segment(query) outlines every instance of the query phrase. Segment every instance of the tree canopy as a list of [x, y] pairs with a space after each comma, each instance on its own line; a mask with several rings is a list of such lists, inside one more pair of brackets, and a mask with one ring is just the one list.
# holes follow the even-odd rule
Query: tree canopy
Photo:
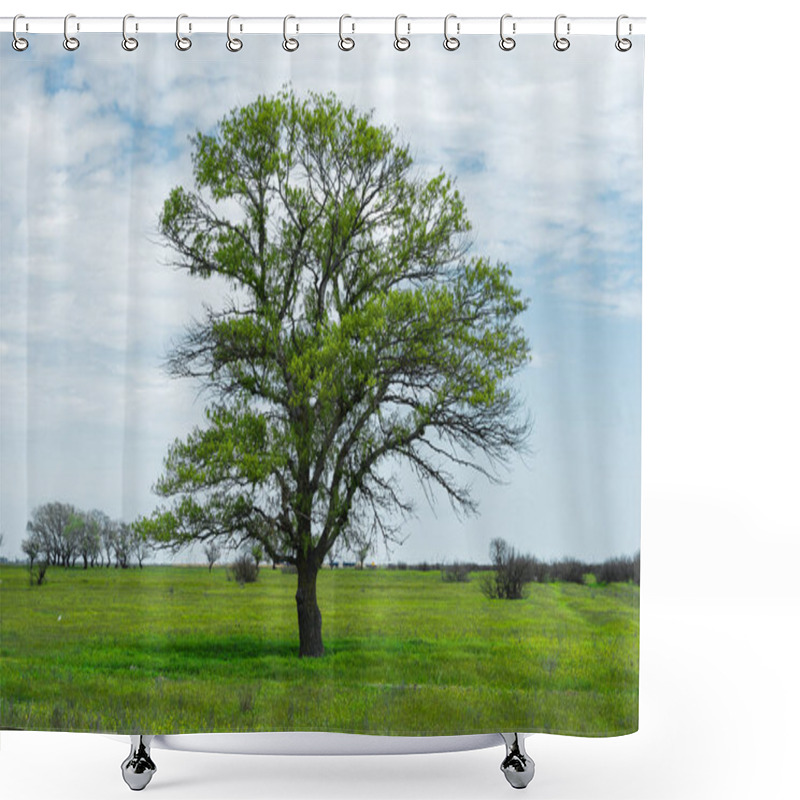
[[445, 172], [428, 176], [414, 167], [411, 151], [397, 133], [331, 94], [298, 96], [288, 89], [227, 113], [213, 133], [197, 133], [193, 140], [194, 187], [174, 187], [164, 205], [159, 225], [177, 267], [198, 278], [222, 277], [230, 292], [189, 326], [166, 363], [171, 376], [199, 380], [209, 400], [206, 424], [171, 445], [155, 490], [170, 502], [138, 525], [154, 540], [176, 548], [194, 541], [220, 540], [232, 548], [246, 541], [258, 542], [273, 560], [297, 565], [300, 655], [322, 653], [321, 624], [315, 591], [316, 572], [337, 541], [354, 549], [382, 538], [388, 543], [402, 539], [402, 521], [414, 508], [397, 472], [407, 464], [428, 493], [443, 492], [457, 510], [470, 513], [478, 509], [463, 475], [475, 471], [495, 479], [496, 467], [523, 444], [529, 426], [508, 380], [527, 359], [528, 345], [517, 319], [526, 306], [507, 266], [471, 253], [470, 226], [461, 195]]

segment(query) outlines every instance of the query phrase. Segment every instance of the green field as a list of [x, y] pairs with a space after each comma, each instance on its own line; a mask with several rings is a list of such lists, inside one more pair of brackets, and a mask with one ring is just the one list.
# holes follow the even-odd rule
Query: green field
[[485, 599], [476, 576], [468, 583], [444, 583], [438, 572], [322, 570], [318, 586], [326, 655], [319, 659], [298, 659], [294, 575], [263, 569], [258, 583], [242, 587], [226, 579], [225, 570], [196, 567], [146, 567], [142, 569], [49, 569], [44, 586], [30, 586], [25, 567], [2, 566], [0, 576], [0, 727], [79, 731], [177, 733], [228, 731], [316, 730], [399, 735], [466, 734], [508, 729], [606, 736], [633, 732], [638, 724], [638, 638], [639, 588], [634, 585], [532, 584], [528, 599], [514, 601]]

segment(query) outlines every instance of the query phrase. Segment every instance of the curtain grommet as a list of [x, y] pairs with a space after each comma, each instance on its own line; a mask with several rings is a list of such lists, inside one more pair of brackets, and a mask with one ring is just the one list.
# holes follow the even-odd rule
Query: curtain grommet
[[235, 19], [239, 19], [238, 15], [229, 15], [227, 22], [227, 36], [226, 47], [229, 52], [239, 52], [243, 47], [243, 43], [241, 39], [232, 36], [231, 29], [231, 22]]
[[[411, 42], [409, 38], [400, 36], [399, 31], [399, 21], [402, 19], [407, 19], [407, 15], [402, 14], [396, 16], [394, 30], [394, 48], [401, 52], [407, 51], [411, 47]], [[410, 23], [407, 23], [407, 33], [410, 33]]]
[[28, 48], [29, 44], [28, 40], [18, 35], [17, 30], [17, 23], [19, 19], [24, 19], [25, 15], [19, 14], [14, 16], [12, 24], [12, 48], [18, 52], [23, 52]]
[[[64, 36], [63, 47], [68, 51], [73, 52], [79, 48], [80, 42], [78, 38], [73, 36], [70, 36], [68, 30], [68, 23], [70, 19], [76, 18], [76, 15], [70, 13], [65, 16], [64, 21]], [[76, 26], [76, 31], [80, 28]]]
[[282, 46], [285, 51], [292, 52], [296, 51], [299, 47], [299, 43], [298, 39], [288, 36], [288, 21], [297, 18], [293, 15], [288, 15], [284, 17], [283, 30], [283, 41]]
[[[559, 21], [562, 19], [567, 19], [567, 15], [560, 14], [555, 17], [554, 26], [554, 35], [555, 39], [553, 45], [556, 50], [560, 52], [564, 52], [569, 49], [571, 43], [569, 39], [564, 36], [559, 36]], [[566, 31], [567, 37], [570, 33], [571, 24], [567, 21]]]
[[[516, 44], [516, 40], [511, 36], [505, 35], [504, 26], [505, 20], [513, 18], [511, 14], [503, 14], [500, 19], [500, 38], [499, 45], [500, 49], [506, 52], [509, 52], [515, 48]], [[512, 23], [512, 33], [516, 33], [516, 23]]]
[[460, 22], [456, 22], [456, 36], [450, 36], [448, 30], [449, 21], [458, 17], [454, 14], [447, 14], [444, 20], [444, 38], [443, 45], [445, 49], [451, 52], [457, 50], [460, 46], [460, 41], [457, 37], [460, 32]]
[[[355, 40], [351, 37], [345, 37], [343, 33], [343, 25], [345, 19], [352, 19], [351, 15], [345, 14], [339, 18], [339, 38], [338, 45], [339, 49], [345, 52], [348, 52], [354, 49], [355, 45]], [[352, 22], [351, 24], [352, 33], [355, 29], [354, 24]]]
[[[616, 21], [616, 37], [615, 48], [620, 52], [628, 52], [632, 47], [632, 41], [628, 38], [624, 38], [620, 36], [621, 22], [624, 19], [629, 19], [628, 15], [620, 15]], [[632, 31], [632, 26], [629, 22], [628, 27], [628, 34], [630, 35]]]
[[176, 19], [176, 38], [175, 45], [177, 49], [183, 52], [188, 51], [192, 45], [192, 40], [188, 37], [182, 35], [180, 31], [180, 23], [182, 19], [188, 18], [188, 14], [179, 14]]
[[122, 40], [121, 44], [122, 48], [128, 52], [132, 52], [138, 48], [139, 44], [138, 40], [136, 38], [127, 36], [127, 21], [135, 16], [131, 14], [127, 14], [123, 17], [122, 26]]

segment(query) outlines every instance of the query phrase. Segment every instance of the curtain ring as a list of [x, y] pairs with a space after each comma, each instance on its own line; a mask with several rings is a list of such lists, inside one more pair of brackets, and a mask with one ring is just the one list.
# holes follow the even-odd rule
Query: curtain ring
[[[448, 24], [450, 19], [457, 19], [456, 14], [449, 14], [445, 17], [444, 24], [444, 38], [443, 47], [449, 51], [456, 51], [460, 46], [460, 40], [455, 36], [450, 36], [448, 32]], [[457, 23], [456, 28], [456, 33], [460, 33], [460, 23]]]
[[179, 14], [176, 19], [176, 38], [175, 47], [181, 51], [186, 51], [190, 49], [192, 45], [192, 41], [190, 38], [182, 36], [180, 30], [180, 25], [181, 19], [189, 18], [187, 14]]
[[[630, 39], [626, 38], [621, 38], [620, 33], [620, 24], [623, 19], [629, 19], [628, 15], [621, 15], [617, 18], [616, 25], [616, 37], [615, 48], [621, 52], [628, 52], [632, 47], [632, 43]], [[629, 22], [629, 34], [631, 33], [632, 27]]]
[[284, 40], [282, 44], [283, 49], [288, 52], [295, 52], [299, 47], [299, 41], [295, 38], [288, 38], [288, 21], [291, 19], [296, 19], [296, 17], [292, 15], [288, 15], [284, 18], [283, 29], [283, 36]]
[[[510, 36], [506, 36], [504, 33], [504, 24], [506, 19], [512, 18], [512, 14], [505, 14], [501, 16], [500, 23], [500, 38], [499, 47], [506, 52], [513, 50], [516, 45], [515, 39]], [[515, 23], [513, 23], [512, 32], [515, 32]]]
[[27, 49], [29, 43], [27, 39], [18, 36], [17, 29], [17, 21], [26, 17], [23, 15], [19, 14], [13, 17], [12, 32], [13, 37], [12, 42], [12, 46], [15, 51], [21, 52]]
[[[395, 18], [394, 34], [395, 36], [394, 46], [397, 51], [405, 51], [409, 49], [411, 45], [410, 39], [404, 37], [400, 37], [399, 32], [399, 19], [407, 19], [407, 15], [401, 14]], [[410, 24], [407, 23], [407, 32], [410, 33]]]
[[76, 51], [80, 45], [79, 39], [69, 36], [68, 29], [68, 20], [77, 16], [74, 14], [66, 14], [64, 21], [64, 37], [63, 46], [67, 51]]
[[[554, 34], [555, 40], [553, 45], [556, 50], [563, 52], [569, 49], [570, 45], [569, 38], [559, 36], [559, 20], [568, 18], [565, 14], [560, 14], [555, 17], [554, 26]], [[570, 34], [570, 24], [568, 21], [567, 26], [567, 34]]]
[[235, 19], [239, 19], [238, 15], [232, 15], [228, 17], [227, 24], [227, 38], [226, 47], [231, 52], [237, 52], [242, 49], [243, 43], [241, 39], [232, 37], [231, 30], [231, 22]]
[[131, 52], [137, 49], [139, 44], [137, 39], [133, 37], [129, 37], [127, 34], [127, 21], [135, 16], [131, 14], [127, 14], [123, 17], [122, 26], [122, 41], [121, 45], [124, 50]]
[[[343, 51], [351, 51], [355, 46], [355, 41], [350, 37], [343, 37], [343, 24], [345, 19], [352, 19], [351, 15], [345, 14], [339, 18], [339, 39], [338, 46]], [[354, 31], [354, 24], [351, 23], [352, 30]]]

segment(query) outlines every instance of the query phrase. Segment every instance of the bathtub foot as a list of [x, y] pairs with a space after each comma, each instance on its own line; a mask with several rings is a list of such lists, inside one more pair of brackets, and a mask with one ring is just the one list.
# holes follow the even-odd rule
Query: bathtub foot
[[522, 735], [517, 733], [501, 733], [506, 746], [506, 756], [500, 767], [507, 780], [512, 787], [518, 789], [524, 789], [534, 777], [535, 766], [533, 761], [524, 749], [524, 739]]
[[139, 791], [147, 786], [156, 770], [156, 766], [150, 755], [150, 742], [154, 736], [140, 735], [131, 735], [131, 750], [129, 755], [121, 765], [123, 779], [132, 790]]

